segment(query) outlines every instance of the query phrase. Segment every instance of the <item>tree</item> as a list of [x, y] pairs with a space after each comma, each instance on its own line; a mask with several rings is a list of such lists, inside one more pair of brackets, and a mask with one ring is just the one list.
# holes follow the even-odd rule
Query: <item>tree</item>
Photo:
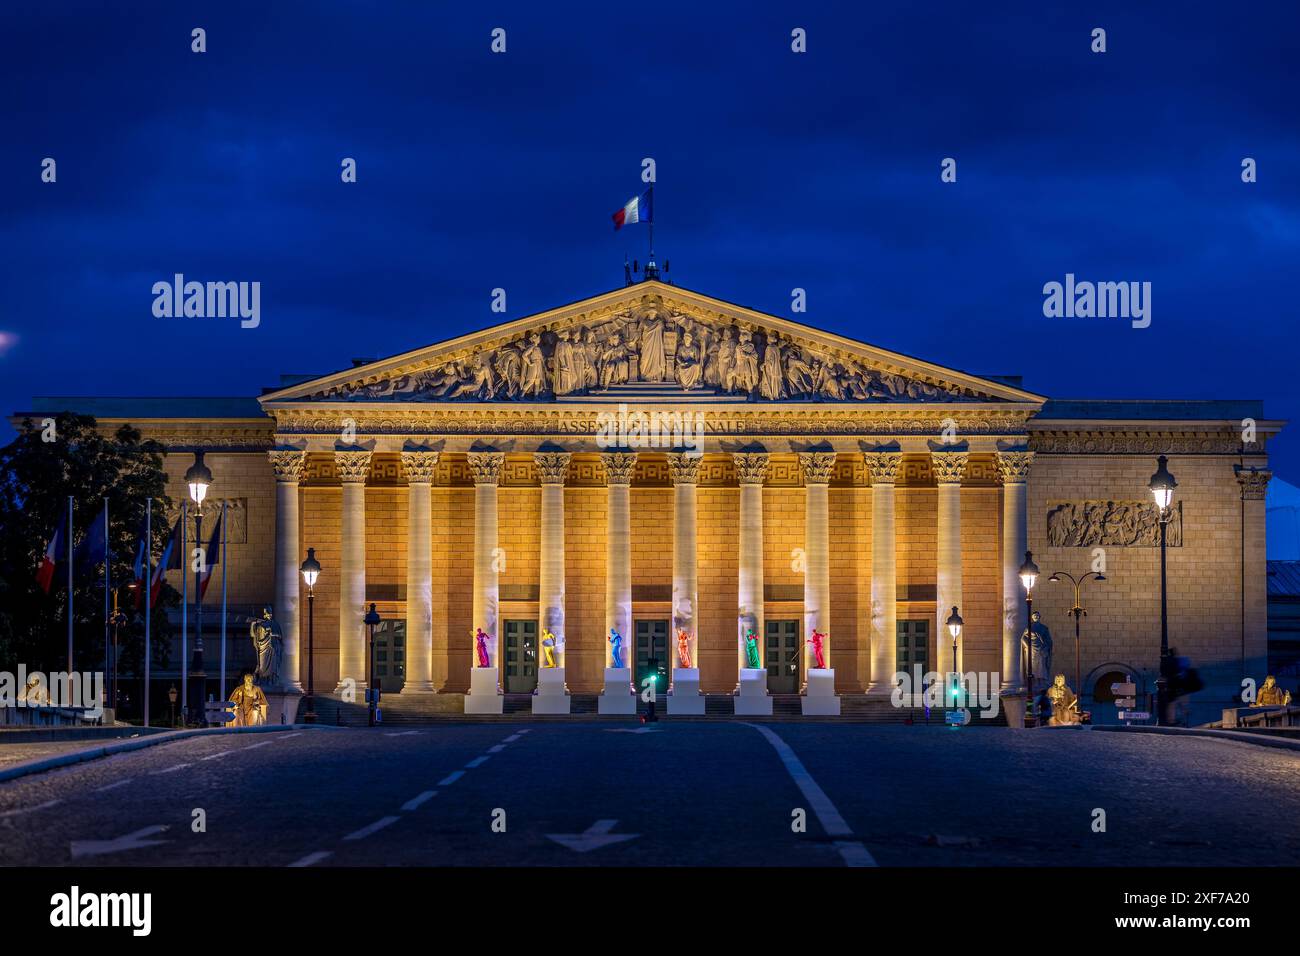
[[[30, 670], [62, 670], [66, 667], [67, 629], [66, 551], [61, 548], [55, 579], [47, 596], [34, 578], [47, 545], [73, 497], [73, 543], [78, 546], [108, 498], [110, 577], [130, 622], [119, 631], [119, 675], [142, 674], [144, 621], [127, 586], [134, 578], [133, 566], [148, 498], [154, 499], [150, 556], [155, 562], [170, 530], [167, 519], [170, 507], [162, 465], [166, 450], [156, 441], [142, 441], [139, 430], [125, 425], [110, 436], [101, 431], [92, 417], [64, 411], [42, 421], [24, 420], [15, 440], [0, 451], [0, 667], [14, 672], [20, 662]], [[102, 562], [95, 568], [74, 568], [74, 667], [79, 670], [101, 670], [105, 661], [104, 578]], [[165, 665], [170, 647], [170, 633], [165, 608], [179, 604], [178, 593], [165, 584], [153, 608], [152, 641], [155, 662]]]

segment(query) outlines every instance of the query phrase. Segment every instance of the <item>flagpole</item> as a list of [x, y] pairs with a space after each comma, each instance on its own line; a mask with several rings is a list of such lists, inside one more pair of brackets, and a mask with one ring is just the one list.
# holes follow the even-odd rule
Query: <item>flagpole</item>
[[[109, 496], [103, 496], [104, 528], [104, 656], [106, 681], [105, 688], [107, 688], [107, 675], [111, 674], [110, 665], [109, 616], [110, 618], [109, 602], [111, 551], [109, 541]], [[114, 723], [117, 716], [114, 712]]]
[[68, 495], [68, 530], [67, 553], [68, 629], [68, 672], [69, 680], [74, 670], [73, 655], [73, 552], [72, 544], [73, 534], [73, 497]]
[[221, 626], [221, 649], [220, 700], [223, 704], [226, 700], [227, 652], [227, 503], [223, 498], [221, 520], [221, 533], [222, 595]]
[[187, 503], [183, 500], [180, 517], [181, 525], [181, 540], [182, 600], [182, 643], [181, 670], [182, 720], [186, 719], [188, 714], [188, 573], [189, 565], [186, 534], [187, 514]]
[[144, 584], [146, 592], [144, 683], [143, 692], [143, 726], [147, 728], [150, 724], [150, 713], [149, 709], [150, 699], [152, 580], [152, 550], [151, 517], [152, 495], [146, 501], [146, 542], [145, 546], [146, 568], [146, 580]]

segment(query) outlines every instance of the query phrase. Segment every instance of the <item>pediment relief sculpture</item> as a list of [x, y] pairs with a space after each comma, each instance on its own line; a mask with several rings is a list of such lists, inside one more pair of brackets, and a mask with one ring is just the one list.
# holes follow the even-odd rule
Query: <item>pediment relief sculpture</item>
[[705, 402], [712, 396], [764, 401], [886, 402], [950, 402], [999, 400], [969, 388], [942, 385], [874, 367], [864, 358], [754, 324], [695, 316], [666, 308], [657, 296], [648, 295], [637, 305], [601, 317], [582, 316], [570, 322], [533, 328], [498, 341], [435, 358], [429, 368], [331, 387], [310, 397], [320, 400], [446, 402], [550, 401], [608, 394], [613, 402], [631, 390], [680, 391]]

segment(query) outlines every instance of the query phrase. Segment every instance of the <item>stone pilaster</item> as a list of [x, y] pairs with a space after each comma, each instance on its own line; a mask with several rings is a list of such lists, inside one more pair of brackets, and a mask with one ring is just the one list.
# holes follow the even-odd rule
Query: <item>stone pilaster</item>
[[475, 482], [474, 559], [472, 615], [470, 632], [464, 636], [472, 667], [476, 666], [475, 630], [481, 628], [488, 636], [489, 667], [498, 667], [498, 630], [500, 553], [498, 543], [498, 488], [505, 455], [499, 452], [471, 452], [466, 456]]
[[753, 630], [756, 636], [761, 667], [765, 658], [763, 539], [763, 486], [770, 456], [765, 453], [734, 453], [733, 457], [740, 491], [738, 575], [738, 663], [741, 670], [746, 667], [745, 637], [748, 630]]
[[637, 457], [635, 452], [607, 452], [602, 454], [608, 492], [608, 503], [606, 581], [605, 659], [607, 668], [612, 666], [612, 648], [609, 642], [610, 630], [616, 630], [622, 637], [622, 654], [624, 666], [632, 667], [633, 644], [631, 608], [630, 505], [630, 488]]
[[431, 482], [440, 457], [438, 452], [423, 450], [403, 450], [401, 458], [408, 480], [408, 530], [406, 576], [406, 680], [402, 693], [425, 693], [434, 691], [432, 680], [433, 640]]
[[828, 636], [823, 644], [827, 668], [832, 667], [831, 658], [833, 636], [831, 624], [828, 487], [834, 469], [836, 454], [830, 451], [801, 453], [799, 457], [805, 488], [805, 574], [804, 579], [803, 674], [817, 665], [811, 642], [814, 629]]
[[[1273, 472], [1262, 468], [1233, 466], [1241, 491], [1241, 506], [1242, 576], [1244, 584], [1244, 619], [1243, 678], [1265, 673], [1268, 667], [1268, 632], [1267, 563], [1265, 530], [1266, 512], [1265, 495]], [[1178, 552], [1171, 550], [1171, 560]]]
[[953, 607], [962, 608], [961, 483], [968, 460], [968, 453], [964, 451], [931, 451], [931, 460], [938, 490], [936, 533], [936, 620], [934, 628], [936, 653], [932, 670], [942, 673], [954, 667], [960, 673], [965, 649], [958, 645], [958, 661], [952, 661], [952, 640], [946, 624]]
[[370, 469], [371, 451], [350, 449], [335, 451], [335, 465], [342, 487], [340, 557], [339, 648], [339, 685], [335, 691], [355, 693], [357, 702], [362, 701], [366, 680], [366, 635], [363, 621], [366, 611], [365, 482]]
[[872, 672], [867, 694], [885, 696], [892, 693], [897, 665], [897, 591], [895, 483], [902, 456], [899, 451], [873, 451], [864, 453], [864, 461], [871, 478], [872, 500], [871, 649]]
[[680, 628], [688, 633], [693, 667], [699, 666], [697, 540], [697, 488], [702, 454], [674, 453], [668, 456], [669, 468], [674, 487], [672, 617], [669, 652], [673, 672], [682, 665], [679, 659], [677, 637]]
[[283, 636], [282, 675], [292, 688], [301, 691], [306, 675], [302, 669], [299, 615], [300, 587], [299, 558], [299, 484], [305, 461], [305, 453], [294, 449], [274, 449], [268, 453], [276, 481], [275, 566], [273, 615], [280, 625]]
[[1027, 551], [1027, 497], [1026, 484], [1033, 453], [1022, 450], [998, 451], [997, 458], [1003, 482], [1002, 553], [1003, 579], [1002, 590], [1003, 614], [1003, 693], [1020, 693], [1026, 690], [1022, 671], [1020, 639], [1028, 625], [1024, 591], [1018, 572]]
[[[536, 452], [534, 460], [541, 487], [540, 518], [539, 605], [538, 640], [549, 630], [555, 637], [556, 665], [564, 668], [566, 642], [565, 619], [566, 607], [564, 487], [571, 457], [569, 452]], [[539, 642], [539, 668], [543, 659]]]

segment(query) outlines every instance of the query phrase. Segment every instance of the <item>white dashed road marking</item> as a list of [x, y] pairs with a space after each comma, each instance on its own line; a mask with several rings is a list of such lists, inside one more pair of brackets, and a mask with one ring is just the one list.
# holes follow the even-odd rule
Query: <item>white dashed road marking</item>
[[348, 835], [343, 838], [346, 841], [353, 841], [362, 839], [396, 822], [399, 818], [395, 816], [385, 816], [379, 820]]
[[439, 787], [448, 786], [454, 783], [459, 779], [464, 776], [464, 770], [459, 770], [451, 773], [437, 784]]
[[787, 771], [801, 792], [828, 836], [837, 838], [835, 846], [848, 866], [863, 867], [877, 866], [876, 861], [861, 842], [852, 839], [852, 831], [827, 794], [815, 781], [794, 752], [776, 733], [761, 725], [747, 724], [765, 737], [778, 753]]
[[409, 731], [395, 732], [387, 732], [383, 735], [393, 737], [414, 735], [418, 735], [422, 732], [414, 730], [407, 730]]
[[477, 768], [491, 758], [487, 755], [483, 755], [475, 758], [466, 764], [466, 769], [470, 769]]
[[436, 795], [436, 790], [425, 791], [415, 797], [401, 806], [402, 811], [412, 811], [416, 809], [429, 799]]
[[132, 782], [133, 778], [126, 778], [104, 786], [100, 787], [95, 790], [97, 793], [111, 790], [128, 784]]
[[155, 775], [165, 774], [177, 771], [192, 765], [187, 762], [185, 763], [181, 763], [165, 769], [151, 772]]
[[505, 744], [497, 744], [490, 748], [488, 752], [491, 753], [498, 753], [504, 750], [506, 746]]
[[518, 733], [516, 733], [511, 735], [504, 739], [503, 743], [508, 743], [513, 742], [519, 740], [521, 735]]
[[317, 851], [303, 857], [292, 863], [288, 864], [288, 868], [297, 868], [308, 867], [327, 858], [332, 855], [332, 851]]
[[0, 812], [0, 818], [5, 818], [52, 807], [60, 803], [60, 799], [55, 799], [43, 803], [27, 807], [23, 807], [8, 811]]
[[275, 742], [274, 740], [268, 740], [263, 741], [249, 745], [241, 749], [248, 750], [268, 746]]
[[234, 751], [231, 750], [224, 750], [200, 758], [200, 760], [207, 761], [228, 755]]

